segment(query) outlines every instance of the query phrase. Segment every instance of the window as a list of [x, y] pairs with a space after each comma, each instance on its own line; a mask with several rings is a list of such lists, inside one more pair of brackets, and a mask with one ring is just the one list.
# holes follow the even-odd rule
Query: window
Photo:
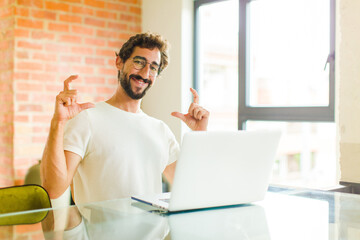
[[195, 4], [195, 86], [201, 94], [201, 102], [212, 112], [208, 130], [231, 129], [266, 129], [278, 128], [282, 130], [283, 134], [274, 168], [272, 183], [306, 187], [323, 187], [336, 184], [334, 101], [334, 76], [335, 0], [197, 0]]

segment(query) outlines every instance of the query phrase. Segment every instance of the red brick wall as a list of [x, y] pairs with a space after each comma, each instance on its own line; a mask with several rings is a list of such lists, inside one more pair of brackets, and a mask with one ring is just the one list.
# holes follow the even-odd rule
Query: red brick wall
[[[9, 24], [8, 42], [0, 44], [0, 55], [7, 54], [7, 57], [1, 57], [0, 61], [6, 59], [9, 70], [0, 69], [1, 79], [0, 91], [1, 105], [0, 116], [1, 120], [0, 127], [6, 131], [0, 131], [0, 187], [11, 183], [1, 179], [12, 179], [12, 173], [6, 171], [11, 165], [13, 169], [13, 184], [22, 184], [26, 173], [29, 167], [37, 162], [41, 157], [48, 133], [49, 124], [53, 111], [55, 97], [62, 88], [63, 80], [72, 74], [79, 74], [79, 79], [72, 85], [79, 90], [80, 102], [89, 101], [96, 102], [109, 98], [116, 88], [117, 80], [117, 72], [114, 64], [115, 60], [115, 53], [130, 36], [141, 31], [141, 0], [12, 0], [0, 0], [0, 2], [10, 2], [9, 13], [1, 9], [0, 16], [1, 23], [13, 18], [13, 25]], [[13, 47], [2, 46], [13, 44]]]
[[14, 111], [13, 90], [13, 86], [12, 82], [13, 76], [14, 50], [14, 25], [13, 4], [11, 0], [0, 0], [0, 186], [7, 186], [12, 184], [14, 179], [13, 172], [13, 143]]

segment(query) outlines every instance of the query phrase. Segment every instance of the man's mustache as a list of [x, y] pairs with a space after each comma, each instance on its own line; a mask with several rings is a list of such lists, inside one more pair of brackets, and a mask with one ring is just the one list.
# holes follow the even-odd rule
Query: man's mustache
[[131, 74], [129, 77], [130, 79], [133, 78], [138, 79], [136, 80], [141, 80], [145, 83], [149, 83], [151, 86], [152, 82], [151, 80], [142, 78], [140, 75]]

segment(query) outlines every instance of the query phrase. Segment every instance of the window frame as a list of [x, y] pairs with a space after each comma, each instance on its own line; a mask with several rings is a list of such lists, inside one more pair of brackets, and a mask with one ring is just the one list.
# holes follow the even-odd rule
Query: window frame
[[[335, 33], [335, 0], [330, 0], [330, 37], [329, 35], [330, 47], [327, 62], [329, 69], [329, 106], [311, 106], [303, 107], [299, 106], [291, 107], [258, 107], [250, 106], [249, 101], [249, 86], [248, 69], [247, 64], [250, 64], [247, 60], [248, 56], [249, 36], [249, 23], [249, 19], [248, 4], [252, 1], [257, 0], [239, 0], [239, 37], [238, 42], [239, 46], [238, 59], [238, 75], [239, 79], [238, 90], [238, 130], [245, 129], [245, 124], [247, 120], [260, 121], [278, 121], [317, 122], [335, 122]], [[203, 5], [224, 1], [228, 0], [198, 0], [194, 2], [194, 88], [198, 89], [199, 74], [198, 69], [198, 41], [199, 17], [198, 10]]]

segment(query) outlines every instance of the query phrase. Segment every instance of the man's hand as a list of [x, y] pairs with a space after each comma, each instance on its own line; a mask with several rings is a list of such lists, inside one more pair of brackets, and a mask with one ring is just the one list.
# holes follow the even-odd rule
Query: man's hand
[[92, 103], [85, 103], [81, 104], [77, 103], [77, 90], [71, 90], [70, 85], [70, 83], [74, 80], [78, 78], [78, 76], [76, 75], [72, 75], [64, 81], [64, 87], [63, 91], [58, 94], [56, 98], [55, 111], [54, 115], [53, 120], [60, 122], [65, 122], [70, 119], [76, 116], [77, 114], [86, 109], [95, 107], [96, 106]]
[[200, 106], [199, 105], [199, 97], [197, 91], [192, 88], [190, 88], [191, 93], [192, 91], [193, 97], [193, 101], [190, 106], [187, 114], [183, 114], [178, 112], [172, 112], [171, 115], [180, 119], [187, 124], [188, 127], [194, 131], [206, 131], [207, 129], [208, 122], [210, 113], [205, 109]]

